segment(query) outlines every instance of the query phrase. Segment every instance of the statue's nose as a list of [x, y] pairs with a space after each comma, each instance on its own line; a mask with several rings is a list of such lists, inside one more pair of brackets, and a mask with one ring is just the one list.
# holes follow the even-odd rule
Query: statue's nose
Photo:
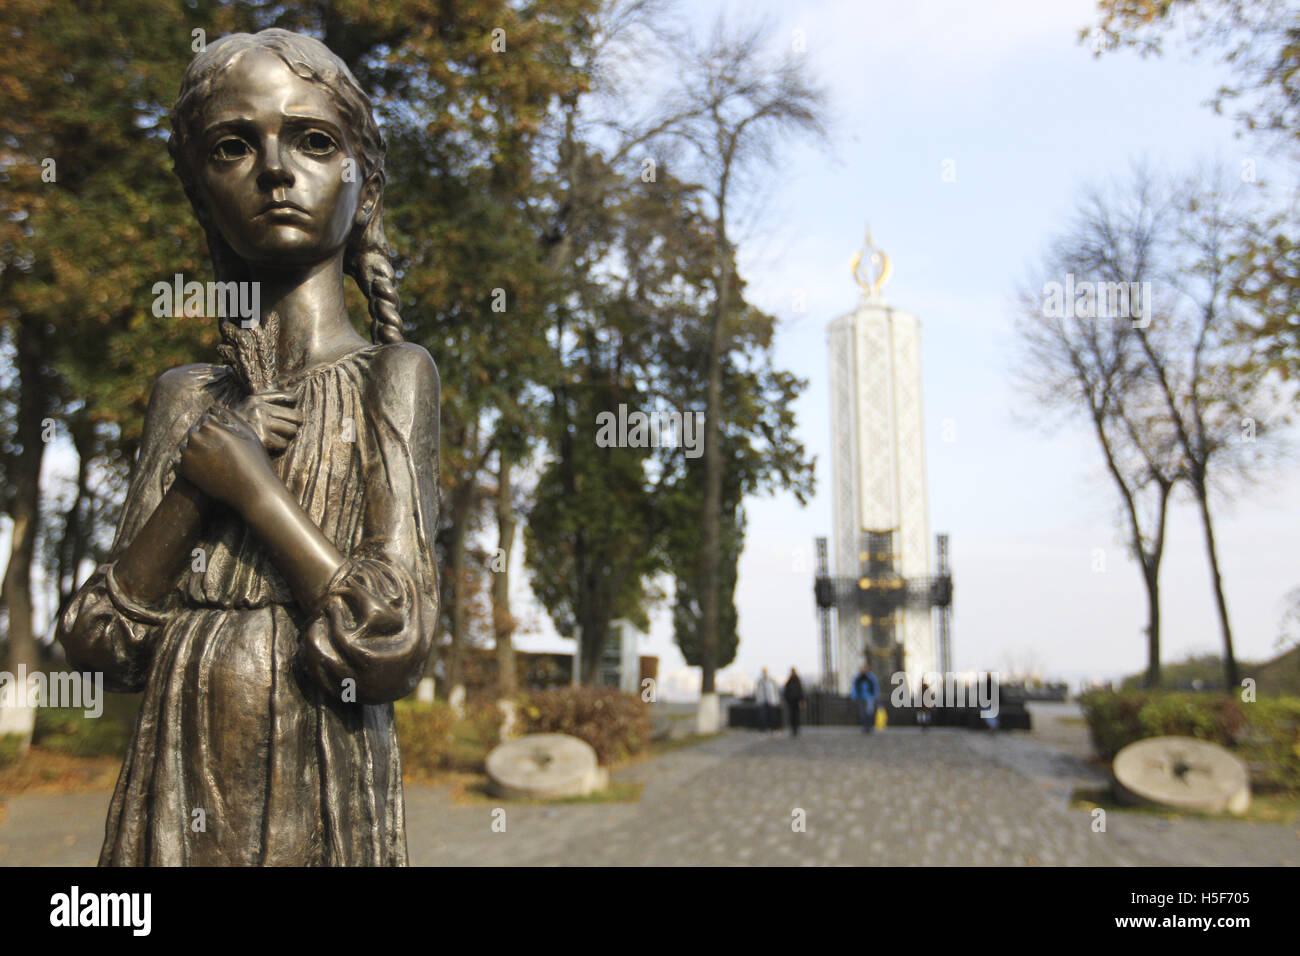
[[269, 192], [279, 186], [291, 186], [294, 181], [292, 170], [285, 162], [279, 141], [273, 138], [268, 142], [263, 155], [262, 168], [258, 174], [259, 187]]

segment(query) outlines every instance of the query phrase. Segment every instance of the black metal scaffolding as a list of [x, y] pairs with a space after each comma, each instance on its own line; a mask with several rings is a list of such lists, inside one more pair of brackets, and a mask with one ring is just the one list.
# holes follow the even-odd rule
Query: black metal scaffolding
[[814, 586], [821, 633], [824, 684], [834, 688], [837, 676], [836, 665], [854, 667], [859, 662], [835, 660], [832, 615], [856, 614], [862, 629], [862, 650], [872, 652], [879, 662], [902, 670], [901, 649], [895, 637], [896, 612], [902, 607], [938, 609], [937, 639], [939, 668], [945, 672], [951, 671], [951, 613], [953, 585], [949, 561], [949, 538], [947, 534], [937, 535], [937, 574], [904, 578], [897, 572], [893, 530], [862, 532], [860, 543], [860, 575], [856, 578], [832, 575], [829, 568], [827, 538], [816, 538], [817, 568]]

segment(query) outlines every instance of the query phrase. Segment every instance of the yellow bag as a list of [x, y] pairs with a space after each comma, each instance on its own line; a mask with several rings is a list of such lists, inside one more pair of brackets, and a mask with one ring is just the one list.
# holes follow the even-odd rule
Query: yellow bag
[[886, 727], [887, 723], [887, 714], [885, 708], [881, 707], [877, 707], [875, 715], [874, 724], [876, 729], [882, 729]]

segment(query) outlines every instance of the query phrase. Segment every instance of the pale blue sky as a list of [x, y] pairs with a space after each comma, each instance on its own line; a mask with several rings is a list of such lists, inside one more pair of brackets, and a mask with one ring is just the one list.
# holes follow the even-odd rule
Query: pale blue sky
[[[748, 502], [749, 530], [738, 586], [741, 640], [737, 661], [722, 677], [749, 682], [761, 667], [817, 674], [819, 657], [810, 572], [812, 537], [830, 531], [828, 398], [825, 325], [856, 303], [847, 265], [867, 221], [896, 268], [885, 297], [921, 318], [931, 530], [951, 533], [955, 581], [954, 652], [958, 669], [1035, 665], [1050, 676], [1112, 676], [1143, 667], [1145, 608], [1140, 578], [1119, 537], [1116, 502], [1090, 433], [1078, 427], [1048, 437], [1016, 423], [1013, 414], [1033, 415], [1010, 388], [1012, 298], [1016, 285], [1069, 213], [1085, 182], [1124, 175], [1134, 160], [1144, 159], [1157, 171], [1183, 170], [1200, 159], [1255, 160], [1261, 177], [1283, 173], [1254, 144], [1235, 138], [1233, 124], [1203, 105], [1223, 77], [1212, 61], [1176, 51], [1159, 60], [1122, 53], [1096, 59], [1077, 40], [1078, 29], [1093, 25], [1093, 0], [967, 3], [959, 0], [761, 3], [731, 9], [766, 10], [779, 38], [804, 30], [810, 66], [829, 90], [834, 137], [828, 150], [793, 147], [753, 200], [741, 241], [741, 268], [754, 301], [783, 320], [776, 361], [811, 382], [797, 407], [801, 438], [817, 460], [819, 492], [805, 510], [789, 496]], [[1239, 657], [1272, 656], [1283, 595], [1300, 581], [1300, 567], [1290, 543], [1300, 538], [1300, 471], [1293, 467], [1218, 514], [1221, 555]], [[1219, 647], [1219, 637], [1198, 525], [1190, 505], [1175, 507], [1162, 579], [1165, 660]], [[668, 693], [692, 680], [673, 644], [667, 608], [657, 615], [646, 652], [659, 654]], [[691, 19], [703, 29], [723, 5], [692, 4]], [[1092, 549], [1106, 549], [1107, 571], [1092, 572]], [[524, 637], [521, 646], [564, 647], [568, 642]], [[956, 182], [942, 181], [945, 159], [955, 160]], [[943, 420], [951, 419], [956, 441], [941, 441]], [[806, 294], [807, 312], [792, 309], [797, 290]]]

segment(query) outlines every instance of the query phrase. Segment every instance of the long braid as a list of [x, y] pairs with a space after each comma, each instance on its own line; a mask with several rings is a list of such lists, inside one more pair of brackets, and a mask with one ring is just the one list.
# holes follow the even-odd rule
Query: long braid
[[371, 318], [371, 338], [377, 345], [404, 341], [403, 324], [400, 314], [400, 300], [397, 289], [395, 272], [389, 258], [382, 220], [382, 204], [376, 209], [354, 246], [349, 248], [344, 270], [352, 276], [367, 299]]

